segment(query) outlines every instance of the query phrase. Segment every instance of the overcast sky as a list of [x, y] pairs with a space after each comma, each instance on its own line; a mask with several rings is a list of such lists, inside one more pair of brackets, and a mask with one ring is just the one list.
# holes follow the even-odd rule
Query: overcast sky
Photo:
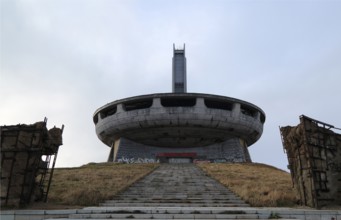
[[341, 128], [341, 1], [263, 1], [171, 0], [167, 1], [145, 0], [136, 1], [128, 0], [48, 0], [0, 0], [1, 8], [0, 125], [29, 124], [48, 118], [48, 127], [66, 125], [63, 136], [64, 144], [60, 148], [57, 163], [58, 167], [78, 166], [91, 162], [105, 162], [110, 149], [96, 137], [92, 116], [96, 109], [111, 101], [131, 96], [154, 93], [171, 92], [171, 63], [174, 43], [179, 47], [186, 43], [188, 92], [206, 93], [233, 97], [253, 103], [264, 110], [266, 117], [263, 135], [260, 140], [249, 148], [253, 161], [269, 164], [285, 170], [288, 163], [282, 147], [279, 126], [298, 125], [301, 113]]

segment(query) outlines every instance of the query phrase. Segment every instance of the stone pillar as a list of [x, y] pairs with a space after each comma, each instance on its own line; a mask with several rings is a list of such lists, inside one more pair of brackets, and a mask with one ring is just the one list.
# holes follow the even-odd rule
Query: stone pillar
[[[101, 120], [103, 118], [100, 117], [100, 113], [98, 113], [94, 116], [94, 120], [95, 122], [97, 118], [97, 122]], [[97, 124], [96, 122], [95, 124]]]
[[125, 110], [123, 108], [123, 104], [121, 103], [117, 105], [117, 113], [125, 112]]
[[260, 116], [260, 112], [258, 110], [255, 116], [255, 118], [258, 120], [256, 121], [261, 121]]
[[103, 115], [103, 113], [99, 112], [98, 115], [98, 119], [101, 120], [104, 118]]
[[238, 118], [241, 112], [241, 104], [239, 103], [234, 103], [233, 106], [232, 112], [232, 116]]
[[162, 108], [161, 101], [161, 99], [159, 98], [154, 98], [153, 101], [152, 108]]
[[201, 108], [205, 108], [206, 107], [204, 102], [204, 98], [196, 98], [196, 107]]
[[111, 147], [111, 148], [108, 159], [108, 162], [112, 162], [116, 161], [117, 155], [118, 150], [120, 145], [120, 139], [115, 140], [112, 144]]
[[113, 162], [114, 154], [114, 142], [113, 142], [110, 149], [109, 155], [107, 161], [108, 162]]

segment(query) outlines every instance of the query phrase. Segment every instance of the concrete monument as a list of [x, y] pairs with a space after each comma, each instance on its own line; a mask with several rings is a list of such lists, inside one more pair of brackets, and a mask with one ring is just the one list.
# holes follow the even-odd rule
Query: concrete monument
[[173, 78], [172, 87], [173, 93], [162, 93], [137, 96], [114, 101], [103, 106], [95, 111], [93, 118], [98, 138], [111, 149], [108, 161], [149, 161], [158, 160], [162, 162], [192, 162], [198, 160], [209, 160], [213, 162], [252, 162], [247, 148], [254, 143], [261, 137], [265, 120], [265, 114], [259, 107], [246, 101], [224, 96], [196, 93], [187, 93], [187, 89], [185, 47], [181, 49], [173, 49]]

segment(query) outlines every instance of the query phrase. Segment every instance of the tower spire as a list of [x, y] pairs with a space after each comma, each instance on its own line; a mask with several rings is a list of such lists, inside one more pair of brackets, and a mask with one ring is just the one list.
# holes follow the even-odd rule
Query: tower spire
[[183, 49], [177, 49], [175, 48], [175, 44], [173, 44], [173, 50], [172, 69], [172, 92], [175, 93], [186, 93], [187, 91], [186, 69], [186, 64], [185, 49], [185, 45], [184, 43]]

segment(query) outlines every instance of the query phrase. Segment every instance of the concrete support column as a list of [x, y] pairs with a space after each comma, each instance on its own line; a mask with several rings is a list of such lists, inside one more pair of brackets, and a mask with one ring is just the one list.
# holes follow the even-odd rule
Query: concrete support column
[[252, 161], [249, 153], [247, 144], [243, 139], [239, 139], [241, 147], [242, 147], [244, 154], [244, 156], [245, 162], [249, 162], [251, 163]]
[[260, 112], [258, 110], [255, 116], [255, 118], [258, 120], [256, 121], [261, 121], [260, 118]]
[[117, 158], [117, 154], [120, 144], [120, 139], [117, 139], [112, 143], [111, 148], [108, 159], [108, 162], [115, 162]]
[[206, 107], [204, 102], [204, 98], [196, 98], [196, 107], [199, 108], [205, 108]]
[[234, 117], [239, 117], [239, 116], [241, 112], [241, 104], [239, 103], [235, 103], [233, 104], [232, 115]]
[[99, 121], [102, 119], [100, 115], [100, 113], [98, 113], [94, 116], [98, 119], [96, 120]]
[[200, 97], [196, 98], [195, 112], [199, 114], [204, 114], [206, 110], [206, 106], [204, 102], [204, 98], [198, 98]]
[[103, 113], [100, 112], [98, 115], [99, 119], [101, 119], [101, 120], [105, 118], [103, 114]]
[[117, 107], [117, 113], [125, 112], [125, 110], [123, 108], [123, 104], [121, 103], [122, 104], [118, 104]]
[[161, 101], [161, 99], [159, 98], [153, 98], [153, 101], [152, 108], [162, 108]]
[[107, 161], [108, 162], [114, 162], [114, 142], [113, 142], [110, 149], [109, 155]]

